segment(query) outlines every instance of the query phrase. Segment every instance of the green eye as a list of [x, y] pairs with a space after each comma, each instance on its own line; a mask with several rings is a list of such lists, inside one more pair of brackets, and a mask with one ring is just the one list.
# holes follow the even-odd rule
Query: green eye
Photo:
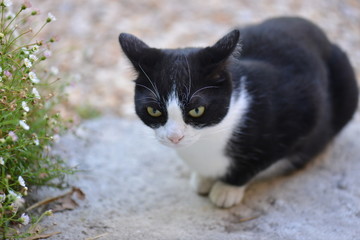
[[152, 107], [147, 107], [147, 111], [150, 116], [155, 117], [160, 117], [162, 114], [163, 113], [158, 110]]
[[192, 117], [196, 118], [200, 117], [204, 114], [205, 108], [204, 106], [200, 106], [198, 107], [193, 109], [189, 111], [189, 115]]

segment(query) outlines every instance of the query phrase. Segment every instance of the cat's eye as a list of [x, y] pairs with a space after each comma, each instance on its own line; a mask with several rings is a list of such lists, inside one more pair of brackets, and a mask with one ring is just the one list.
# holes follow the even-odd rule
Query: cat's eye
[[160, 117], [162, 114], [162, 112], [155, 108], [151, 107], [147, 107], [147, 111], [150, 116], [155, 117]]
[[200, 117], [204, 114], [205, 110], [205, 107], [204, 106], [200, 106], [198, 107], [193, 109], [189, 111], [189, 115], [192, 117], [196, 118]]

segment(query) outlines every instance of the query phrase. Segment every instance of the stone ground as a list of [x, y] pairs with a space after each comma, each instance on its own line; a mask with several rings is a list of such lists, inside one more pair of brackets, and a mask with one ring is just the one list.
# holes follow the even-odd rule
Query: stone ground
[[[356, 140], [360, 133], [359, 114], [336, 140], [325, 154], [304, 170], [293, 175], [255, 183], [249, 187], [242, 204], [227, 210], [215, 208], [206, 197], [197, 196], [188, 185], [189, 171], [173, 151], [158, 144], [143, 124], [114, 116], [107, 116], [83, 123], [77, 130], [64, 136], [55, 149], [73, 164], [84, 170], [70, 180], [71, 184], [83, 190], [87, 196], [84, 201], [77, 200], [80, 206], [74, 210], [55, 214], [44, 221], [42, 225], [49, 228], [48, 232], [63, 232], [52, 239], [95, 239], [99, 238], [112, 240], [125, 239], [167, 240], [172, 239], [216, 240], [222, 239], [261, 240], [275, 239], [308, 240], [318, 239], [351, 240], [359, 239], [360, 231], [360, 192], [358, 176], [360, 169], [360, 142]], [[53, 191], [43, 190], [37, 194], [39, 198], [58, 195]]]
[[[358, 174], [360, 170], [360, 142], [356, 140], [360, 133], [360, 119], [359, 114], [334, 142], [326, 153], [305, 170], [291, 176], [255, 183], [248, 189], [243, 204], [227, 210], [215, 209], [208, 200], [193, 193], [188, 184], [189, 171], [178, 158], [172, 150], [159, 145], [144, 126], [134, 117], [131, 101], [133, 92], [129, 65], [120, 50], [117, 40], [119, 32], [131, 32], [155, 47], [205, 46], [211, 44], [235, 26], [257, 22], [272, 16], [293, 15], [307, 17], [321, 26], [332, 40], [337, 42], [349, 53], [353, 66], [360, 66], [360, 2], [356, 0], [321, 0], [317, 1], [275, 0], [252, 1], [248, 0], [169, 1], [161, 0], [118, 1], [114, 0], [73, 0], [53, 1], [31, 0], [34, 6], [41, 9], [44, 15], [50, 10], [58, 19], [52, 23], [49, 33], [55, 33], [60, 40], [55, 46], [51, 62], [63, 72], [62, 77], [72, 82], [68, 88], [69, 98], [66, 109], [89, 105], [103, 112], [103, 117], [82, 123], [76, 130], [65, 135], [58, 144], [55, 151], [61, 154], [72, 165], [77, 165], [82, 171], [70, 179], [71, 184], [80, 188], [85, 192], [86, 198], [76, 210], [56, 214], [43, 222], [49, 232], [62, 231], [51, 239], [205, 239], [240, 239], [244, 240], [279, 239], [358, 239], [360, 234], [360, 189], [358, 185]], [[59, 194], [52, 190], [43, 189], [36, 194], [39, 199]]]

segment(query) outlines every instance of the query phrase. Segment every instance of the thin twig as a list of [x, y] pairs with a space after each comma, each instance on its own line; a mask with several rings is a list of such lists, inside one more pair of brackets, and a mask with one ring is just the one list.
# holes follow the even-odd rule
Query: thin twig
[[38, 202], [32, 205], [26, 209], [26, 213], [27, 212], [35, 208], [37, 208], [43, 205], [46, 205], [52, 202], [56, 201], [69, 195], [72, 194], [77, 191], [77, 190], [78, 189], [73, 187], [71, 190], [61, 195], [55, 197], [51, 197]]
[[239, 219], [240, 224], [241, 223], [249, 221], [256, 219], [260, 217], [260, 215], [256, 216], [255, 216], [244, 218]]
[[97, 236], [89, 238], [84, 239], [86, 240], [95, 240], [108, 235], [108, 233], [104, 233], [102, 234], [101, 234]]
[[32, 240], [45, 239], [49, 238], [55, 235], [61, 234], [61, 232], [53, 232], [55, 233], [45, 234], [37, 235], [30, 237], [24, 239], [26, 240]]

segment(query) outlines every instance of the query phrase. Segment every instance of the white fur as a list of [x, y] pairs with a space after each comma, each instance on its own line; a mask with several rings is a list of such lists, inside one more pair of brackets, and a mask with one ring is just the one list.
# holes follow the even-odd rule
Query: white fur
[[202, 195], [206, 195], [209, 193], [215, 182], [215, 179], [203, 177], [195, 172], [193, 172], [190, 179], [190, 184], [191, 186], [198, 194]]
[[[167, 105], [168, 119], [165, 125], [159, 128], [155, 129], [155, 133], [158, 140], [162, 143], [167, 146], [176, 148], [190, 145], [196, 141], [197, 137], [192, 131], [190, 126], [186, 125], [184, 121], [182, 116], [182, 112], [179, 106], [178, 99], [174, 97], [171, 97]], [[177, 139], [180, 141], [173, 141]]]
[[243, 198], [246, 187], [247, 186], [241, 186], [241, 187], [230, 185], [227, 184], [220, 181], [217, 181], [212, 188], [209, 197], [212, 202], [217, 206], [220, 207], [227, 208], [231, 207], [240, 203]]

